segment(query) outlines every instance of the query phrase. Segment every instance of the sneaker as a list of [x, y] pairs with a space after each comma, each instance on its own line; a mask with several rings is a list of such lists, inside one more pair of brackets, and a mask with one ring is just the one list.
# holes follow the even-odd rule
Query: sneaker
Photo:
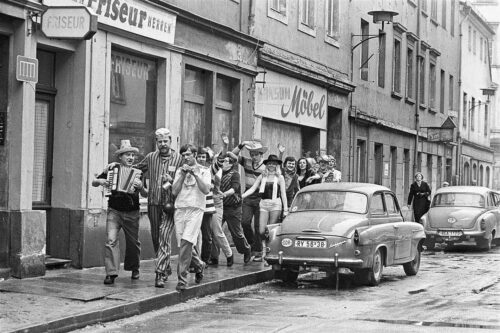
[[247, 263], [252, 260], [253, 256], [252, 256], [250, 251], [248, 251], [248, 252], [244, 254], [244, 263]]
[[117, 276], [118, 275], [107, 275], [104, 280], [104, 284], [109, 285], [114, 284], [114, 281]]
[[199, 284], [202, 280], [204, 276], [203, 271], [204, 273], [204, 263], [203, 265], [199, 271], [197, 273], [196, 271], [195, 278], [195, 283]]
[[131, 275], [131, 279], [135, 280], [139, 279], [140, 275], [140, 274], [139, 270], [133, 270]]
[[255, 256], [253, 259], [254, 262], [262, 262], [263, 260], [262, 255], [258, 255], [260, 256]]
[[232, 266], [234, 262], [234, 258], [232, 254], [231, 256], [227, 257], [227, 267], [231, 267]]
[[176, 290], [179, 291], [181, 291], [186, 290], [187, 286], [187, 284], [179, 282], [176, 286]]
[[164, 288], [165, 282], [164, 277], [165, 279], [165, 274], [160, 273], [156, 273], [155, 283], [155, 287], [158, 288]]

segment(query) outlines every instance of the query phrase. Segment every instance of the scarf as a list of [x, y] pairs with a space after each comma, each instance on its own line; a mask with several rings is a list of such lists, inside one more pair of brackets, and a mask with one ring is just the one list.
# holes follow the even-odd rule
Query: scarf
[[[273, 186], [272, 193], [272, 200], [278, 199], [277, 198], [278, 178], [275, 174], [274, 176]], [[259, 193], [264, 193], [267, 182], [268, 176], [266, 175], [261, 179], [260, 190], [259, 188]]]

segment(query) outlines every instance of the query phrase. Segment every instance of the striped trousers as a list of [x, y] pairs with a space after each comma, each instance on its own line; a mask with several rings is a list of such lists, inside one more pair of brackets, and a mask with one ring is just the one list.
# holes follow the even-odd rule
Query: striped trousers
[[172, 273], [170, 262], [171, 250], [171, 241], [172, 235], [175, 229], [174, 219], [174, 215], [163, 212], [163, 206], [159, 205], [148, 205], [148, 217], [150, 221], [151, 230], [151, 234], [154, 250], [156, 254], [156, 273], [161, 273], [167, 275], [171, 275]]

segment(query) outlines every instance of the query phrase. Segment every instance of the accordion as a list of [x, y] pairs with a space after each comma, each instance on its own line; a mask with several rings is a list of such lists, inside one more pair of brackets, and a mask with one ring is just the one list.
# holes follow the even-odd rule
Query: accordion
[[104, 188], [104, 192], [105, 196], [110, 196], [114, 190], [115, 191], [129, 193], [134, 193], [135, 190], [133, 186], [134, 180], [139, 178], [142, 174], [141, 170], [134, 168], [116, 164], [111, 167], [108, 171], [107, 176], [107, 182], [108, 186]]

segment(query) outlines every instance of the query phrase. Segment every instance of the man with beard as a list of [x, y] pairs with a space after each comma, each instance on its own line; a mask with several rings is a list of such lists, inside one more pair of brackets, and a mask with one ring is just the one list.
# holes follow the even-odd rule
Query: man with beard
[[185, 144], [180, 149], [180, 154], [182, 155], [184, 164], [176, 172], [172, 188], [173, 195], [176, 196], [174, 217], [177, 240], [180, 248], [179, 253], [177, 270], [178, 278], [178, 283], [176, 287], [178, 291], [185, 290], [187, 286], [187, 277], [190, 265], [194, 267], [196, 273], [195, 278], [195, 283], [200, 283], [203, 277], [204, 264], [199, 257], [198, 251], [194, 246], [197, 242], [201, 227], [203, 217], [206, 207], [206, 197], [210, 190], [211, 178], [209, 169], [198, 164], [196, 161], [197, 148], [191, 144]]
[[171, 186], [175, 173], [182, 163], [182, 158], [171, 147], [171, 138], [170, 131], [165, 128], [160, 128], [155, 131], [157, 150], [148, 154], [136, 167], [144, 172], [149, 172], [148, 218], [150, 219], [152, 243], [156, 254], [156, 270], [155, 287], [164, 288], [164, 283], [172, 273], [170, 264], [171, 244], [171, 239], [174, 228], [174, 208], [173, 206], [174, 198], [172, 194]]

